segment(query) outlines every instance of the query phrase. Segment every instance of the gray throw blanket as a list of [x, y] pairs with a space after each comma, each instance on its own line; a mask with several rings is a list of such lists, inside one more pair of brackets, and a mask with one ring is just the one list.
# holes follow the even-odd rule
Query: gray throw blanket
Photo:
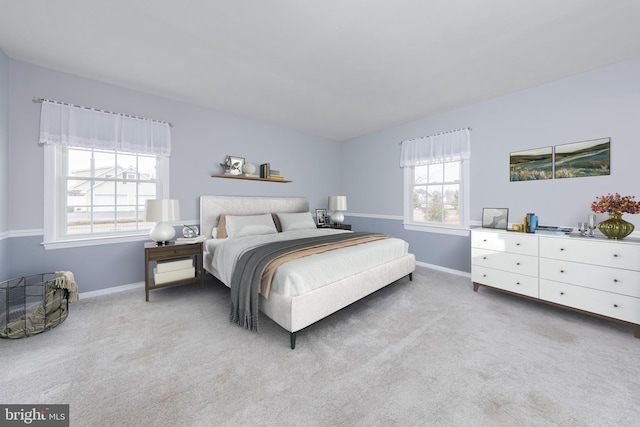
[[389, 237], [378, 233], [352, 232], [292, 240], [273, 242], [248, 250], [241, 255], [235, 266], [230, 285], [231, 295], [231, 306], [230, 321], [252, 331], [258, 331], [258, 306], [260, 283], [263, 272], [269, 263], [278, 257], [288, 253], [319, 245], [326, 245], [353, 240], [357, 240], [367, 236], [379, 236], [383, 238]]

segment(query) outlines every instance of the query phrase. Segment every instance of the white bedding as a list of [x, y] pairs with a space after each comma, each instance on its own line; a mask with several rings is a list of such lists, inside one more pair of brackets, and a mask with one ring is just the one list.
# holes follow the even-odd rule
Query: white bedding
[[[395, 238], [389, 238], [313, 255], [288, 262], [279, 267], [272, 281], [271, 293], [289, 296], [301, 295], [342, 279], [388, 262], [408, 253], [408, 245], [405, 241]], [[244, 251], [262, 244], [277, 241], [348, 232], [343, 230], [329, 229], [307, 229], [283, 232], [276, 234], [223, 239], [208, 239], [204, 245], [211, 261], [208, 270], [229, 287], [235, 263]]]

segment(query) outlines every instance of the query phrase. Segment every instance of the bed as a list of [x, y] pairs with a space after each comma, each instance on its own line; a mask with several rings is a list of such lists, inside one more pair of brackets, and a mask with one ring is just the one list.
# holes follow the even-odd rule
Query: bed
[[[261, 294], [257, 298], [259, 311], [289, 332], [291, 349], [295, 348], [297, 332], [362, 298], [404, 277], [410, 280], [415, 269], [415, 256], [408, 252], [408, 244], [403, 240], [387, 236], [387, 238], [342, 248], [287, 261], [275, 270], [268, 298]], [[268, 242], [307, 238], [314, 235], [327, 236], [351, 232], [334, 229], [317, 229], [306, 224], [304, 228], [297, 227], [301, 222], [290, 222], [291, 217], [310, 216], [308, 199], [302, 197], [207, 196], [200, 196], [200, 208], [201, 234], [208, 237], [204, 244], [204, 269], [233, 290], [231, 283], [236, 263], [245, 247], [257, 247]], [[291, 223], [283, 231], [271, 234], [225, 236], [224, 228], [231, 230], [230, 219], [238, 222], [244, 217], [271, 215], [278, 221], [278, 214]]]

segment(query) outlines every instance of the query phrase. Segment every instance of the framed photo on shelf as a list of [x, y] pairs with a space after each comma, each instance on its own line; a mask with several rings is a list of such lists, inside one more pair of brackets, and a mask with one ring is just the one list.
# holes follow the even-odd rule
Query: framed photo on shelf
[[506, 230], [508, 225], [508, 208], [483, 208], [482, 219], [482, 228], [488, 228]]
[[227, 156], [227, 164], [229, 165], [229, 169], [228, 173], [232, 175], [243, 175], [243, 167], [245, 163], [245, 158], [236, 156]]
[[325, 226], [329, 225], [329, 218], [327, 215], [327, 210], [325, 209], [316, 209], [316, 222], [317, 226]]

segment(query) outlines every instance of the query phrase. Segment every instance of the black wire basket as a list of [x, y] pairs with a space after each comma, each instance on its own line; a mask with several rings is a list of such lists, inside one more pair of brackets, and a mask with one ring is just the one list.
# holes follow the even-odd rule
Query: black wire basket
[[0, 282], [0, 338], [7, 338], [14, 339], [28, 337], [48, 330], [62, 323], [68, 317], [68, 290], [51, 286], [56, 273], [41, 273], [33, 275], [16, 278]]

